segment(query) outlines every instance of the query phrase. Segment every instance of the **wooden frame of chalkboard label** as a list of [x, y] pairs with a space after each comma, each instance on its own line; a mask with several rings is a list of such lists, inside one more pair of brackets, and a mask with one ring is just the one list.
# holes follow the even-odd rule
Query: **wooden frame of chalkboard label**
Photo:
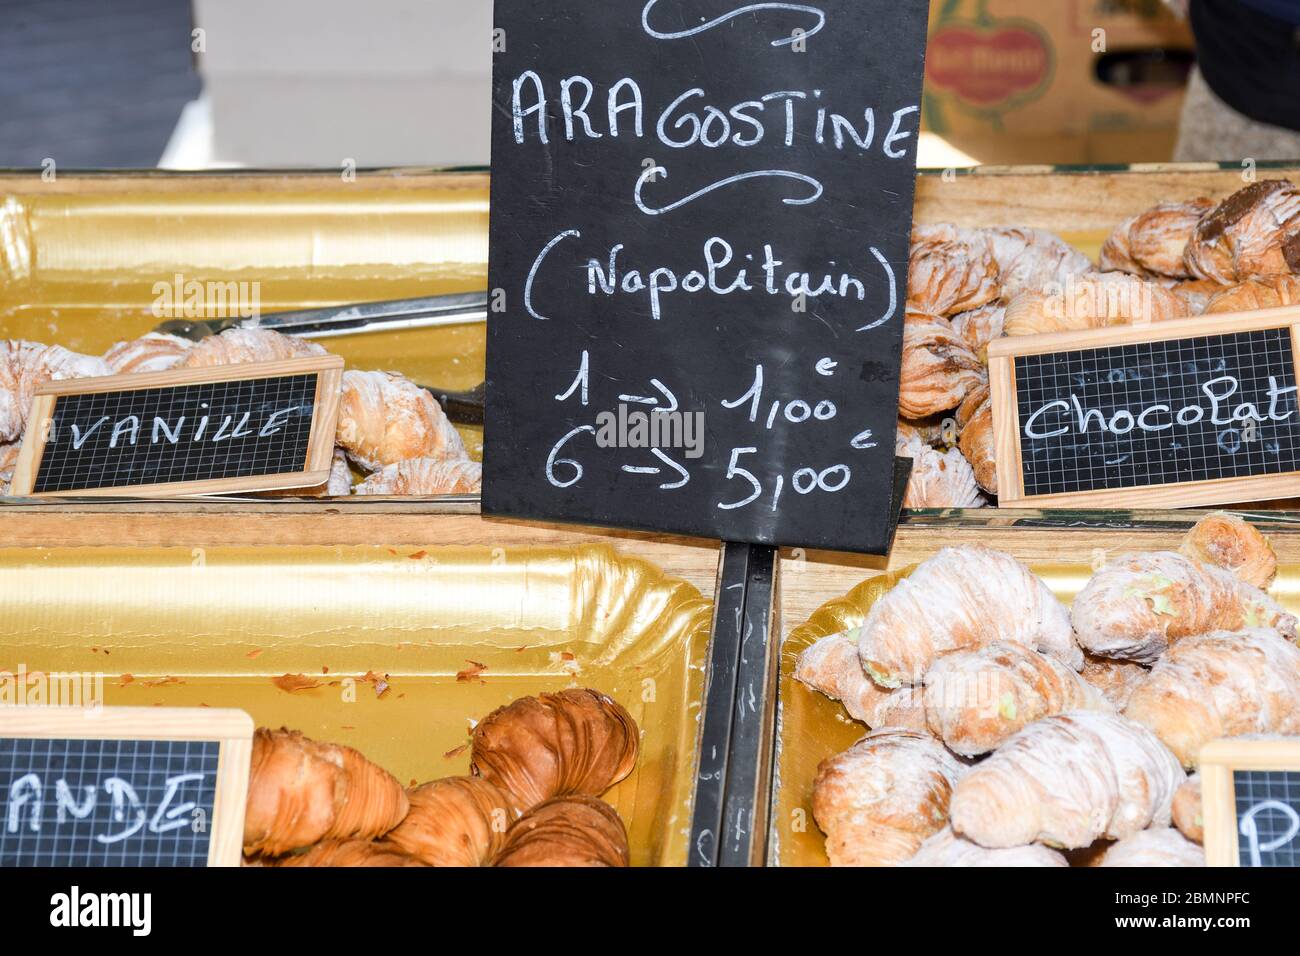
[[335, 355], [302, 359], [61, 381], [37, 389], [9, 493], [16, 496], [135, 497], [170, 497], [314, 487], [328, 481], [340, 400], [343, 360]]
[[1201, 749], [1199, 761], [1206, 860], [1208, 866], [1300, 866], [1300, 738], [1255, 739], [1227, 738], [1211, 742]]
[[251, 717], [241, 710], [204, 708], [0, 706], [0, 865], [83, 866], [240, 866], [244, 823], [254, 726]]
[[1286, 308], [1101, 329], [1001, 338], [988, 348], [1000, 506], [1180, 508], [1300, 496], [1300, 410], [1297, 406], [1297, 371], [1300, 367], [1300, 308]]

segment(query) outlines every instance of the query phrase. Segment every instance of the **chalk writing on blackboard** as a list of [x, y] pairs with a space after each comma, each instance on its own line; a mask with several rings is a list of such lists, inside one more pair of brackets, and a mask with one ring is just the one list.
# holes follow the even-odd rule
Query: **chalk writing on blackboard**
[[[726, 540], [884, 552], [890, 538], [897, 394], [927, 3], [860, 0], [720, 6], [695, 3], [576, 3], [571, 0], [496, 0], [496, 25], [510, 39], [495, 60], [491, 285], [503, 291], [503, 311], [489, 317], [488, 375], [484, 507], [486, 512], [705, 535]], [[610, 421], [623, 425], [635, 411], [648, 417], [660, 440], [611, 442]]]

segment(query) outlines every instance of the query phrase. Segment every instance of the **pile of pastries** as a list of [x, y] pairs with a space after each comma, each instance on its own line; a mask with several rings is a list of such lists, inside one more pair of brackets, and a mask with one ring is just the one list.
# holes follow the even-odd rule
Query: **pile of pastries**
[[492, 713], [473, 730], [471, 776], [443, 778], [406, 789], [392, 775], [350, 747], [311, 740], [296, 731], [257, 729], [254, 738], [243, 842], [246, 865], [289, 867], [479, 867], [627, 867], [630, 858], [626, 830], [616, 810], [597, 798], [634, 769], [639, 754], [639, 730], [633, 718], [614, 700], [594, 690], [567, 690], [518, 700]]
[[[481, 465], [471, 459], [460, 436], [429, 391], [393, 372], [346, 370], [344, 374], [331, 476], [324, 486], [279, 493], [300, 496], [477, 494], [481, 487]], [[50, 381], [273, 361], [326, 355], [326, 350], [314, 342], [264, 329], [235, 328], [197, 342], [156, 332], [114, 345], [102, 356], [81, 355], [63, 348], [16, 340], [0, 340], [0, 493], [7, 494], [36, 389]], [[363, 478], [354, 488], [354, 469]]]
[[1105, 242], [1098, 265], [1052, 233], [1024, 228], [969, 229], [944, 224], [917, 226], [912, 237], [899, 411], [898, 452], [915, 460], [906, 508], [983, 507], [998, 491], [987, 369], [987, 345], [997, 337], [1085, 329], [1300, 304], [1300, 189], [1284, 179], [1254, 182], [1221, 202], [1203, 198], [1162, 203], [1120, 224]]
[[1275, 554], [1259, 530], [1233, 516], [1215, 513], [1199, 522], [1176, 551], [1121, 555], [1102, 566], [1067, 608], [1029, 569], [1010, 555], [980, 546], [947, 547], [919, 566], [874, 604], [860, 628], [821, 639], [800, 654], [794, 677], [807, 687], [836, 699], [871, 731], [851, 748], [820, 763], [814, 784], [813, 809], [832, 865], [857, 866], [1204, 866], [1197, 757], [1204, 743], [1227, 736], [1300, 736], [1300, 657], [1296, 619], [1266, 593], [1277, 571]]

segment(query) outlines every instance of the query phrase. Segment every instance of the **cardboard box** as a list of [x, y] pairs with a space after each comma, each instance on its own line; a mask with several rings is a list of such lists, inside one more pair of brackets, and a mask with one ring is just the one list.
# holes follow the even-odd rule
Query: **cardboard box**
[[1193, 46], [1190, 28], [1156, 0], [933, 0], [922, 126], [981, 162], [1001, 164], [1050, 163], [1162, 162], [1171, 158]]

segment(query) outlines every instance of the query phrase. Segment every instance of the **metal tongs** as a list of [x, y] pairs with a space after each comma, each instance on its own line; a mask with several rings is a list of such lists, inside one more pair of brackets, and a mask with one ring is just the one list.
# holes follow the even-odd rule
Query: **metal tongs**
[[[154, 331], [196, 341], [235, 328], [259, 328], [312, 339], [377, 332], [486, 322], [488, 294], [479, 292], [340, 306], [261, 315], [249, 318], [238, 317], [213, 319], [169, 320], [160, 324]], [[459, 424], [478, 425], [483, 424], [485, 395], [484, 384], [463, 393], [424, 385], [439, 402], [450, 419]]]

